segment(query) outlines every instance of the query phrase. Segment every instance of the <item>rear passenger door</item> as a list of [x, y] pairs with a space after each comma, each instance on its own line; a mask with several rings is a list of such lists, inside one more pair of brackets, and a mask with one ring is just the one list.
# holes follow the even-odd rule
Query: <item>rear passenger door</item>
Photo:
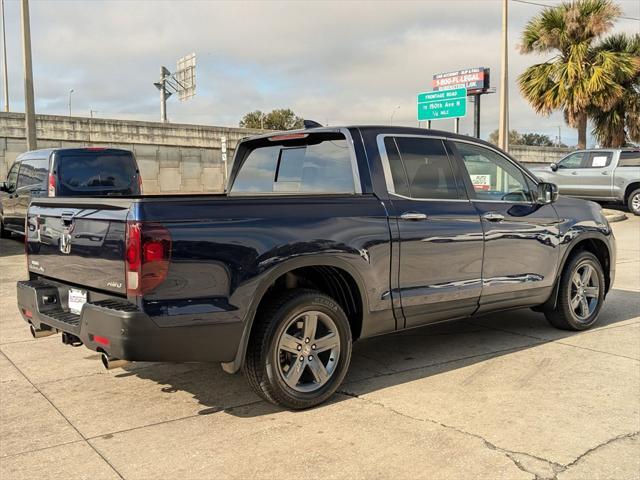
[[603, 200], [610, 199], [612, 195], [612, 185], [613, 177], [611, 164], [613, 155], [613, 151], [594, 151], [586, 153], [582, 167], [578, 172], [578, 181], [581, 186], [578, 194], [582, 197], [598, 200]]
[[445, 319], [468, 316], [476, 310], [480, 294], [483, 250], [483, 235], [478, 213], [467, 197], [460, 176], [459, 168], [448, 152], [443, 140], [429, 137], [391, 135], [378, 138], [391, 205], [390, 222], [397, 227], [399, 250], [399, 266], [397, 282], [405, 328]]
[[540, 205], [534, 202], [535, 184], [514, 161], [498, 151], [483, 145], [459, 141], [452, 141], [452, 147], [462, 161], [462, 165], [466, 173], [464, 177], [474, 205], [482, 220], [485, 241], [482, 273], [483, 283], [479, 312], [543, 303], [550, 296], [556, 276], [559, 258], [558, 249], [558, 217], [553, 205]]

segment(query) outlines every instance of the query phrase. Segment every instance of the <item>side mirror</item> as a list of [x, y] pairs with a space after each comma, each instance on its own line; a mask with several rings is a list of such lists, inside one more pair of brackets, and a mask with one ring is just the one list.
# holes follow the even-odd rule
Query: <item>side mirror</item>
[[558, 170], [558, 165], [555, 163], [551, 163], [549, 166], [552, 171], [554, 171], [554, 172]]
[[558, 188], [556, 184], [545, 182], [539, 182], [537, 190], [536, 203], [540, 205], [545, 205], [553, 203], [557, 200], [558, 196]]

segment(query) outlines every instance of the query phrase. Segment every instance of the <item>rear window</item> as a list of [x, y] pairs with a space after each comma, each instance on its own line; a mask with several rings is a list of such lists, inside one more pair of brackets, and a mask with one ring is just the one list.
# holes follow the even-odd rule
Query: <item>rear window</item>
[[618, 167], [640, 167], [640, 151], [635, 152], [621, 152]]
[[56, 169], [58, 178], [62, 185], [73, 190], [91, 191], [96, 190], [104, 193], [110, 191], [126, 194], [134, 194], [133, 187], [137, 185], [136, 180], [137, 169], [135, 161], [131, 153], [127, 152], [80, 150], [76, 151], [62, 151], [56, 153]]
[[355, 189], [350, 150], [345, 137], [337, 133], [323, 133], [321, 134], [312, 134], [304, 140], [284, 141], [280, 144], [270, 145], [261, 140], [258, 146], [249, 151], [236, 177], [230, 193], [260, 194], [283, 193], [293, 194], [298, 193], [354, 193]]

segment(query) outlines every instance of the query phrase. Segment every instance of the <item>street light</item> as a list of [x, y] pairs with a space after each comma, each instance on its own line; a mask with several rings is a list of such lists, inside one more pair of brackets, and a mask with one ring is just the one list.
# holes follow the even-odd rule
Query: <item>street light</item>
[[390, 118], [390, 125], [393, 125], [393, 118], [397, 110], [400, 109], [400, 105], [397, 105], [393, 110], [391, 115]]
[[69, 89], [69, 97], [68, 104], [69, 116], [73, 115], [72, 114], [71, 105], [71, 97], [73, 92], [74, 94], [74, 89]]

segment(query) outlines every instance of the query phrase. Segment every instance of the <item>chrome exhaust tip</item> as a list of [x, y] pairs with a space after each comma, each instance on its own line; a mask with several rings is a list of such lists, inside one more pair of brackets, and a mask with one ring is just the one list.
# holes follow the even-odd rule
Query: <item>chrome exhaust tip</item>
[[34, 325], [30, 324], [29, 327], [30, 332], [33, 338], [41, 338], [49, 336], [55, 334], [56, 332], [55, 330], [50, 328], [46, 328], [36, 329]]
[[130, 363], [129, 361], [116, 358], [112, 357], [105, 353], [101, 353], [101, 361], [103, 365], [106, 370], [110, 370], [123, 367]]

